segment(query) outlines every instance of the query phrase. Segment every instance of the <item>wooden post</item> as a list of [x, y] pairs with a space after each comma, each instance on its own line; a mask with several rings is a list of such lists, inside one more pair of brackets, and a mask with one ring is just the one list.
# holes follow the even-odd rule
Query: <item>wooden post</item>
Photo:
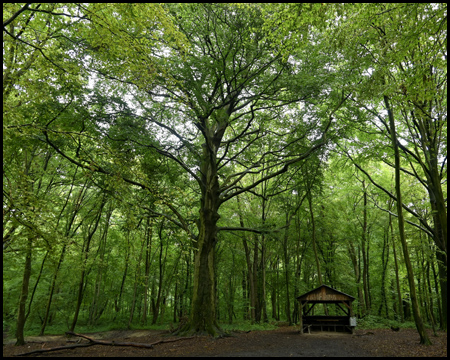
[[303, 334], [303, 305], [301, 301], [300, 303], [300, 317], [299, 315], [300, 321], [300, 334]]

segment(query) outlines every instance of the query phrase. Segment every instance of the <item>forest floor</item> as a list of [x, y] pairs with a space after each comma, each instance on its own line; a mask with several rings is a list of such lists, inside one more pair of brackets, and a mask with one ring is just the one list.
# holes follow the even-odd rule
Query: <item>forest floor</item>
[[[167, 356], [175, 357], [184, 356], [203, 356], [207, 357], [226, 356], [240, 357], [249, 356], [261, 357], [270, 356], [300, 356], [373, 357], [412, 357], [447, 356], [447, 332], [438, 332], [438, 338], [429, 333], [433, 345], [429, 346], [419, 345], [419, 337], [415, 329], [402, 329], [396, 333], [389, 329], [357, 330], [352, 334], [333, 332], [313, 332], [309, 334], [300, 335], [297, 327], [290, 326], [271, 330], [233, 333], [228, 337], [215, 339], [207, 336], [199, 336], [172, 342], [165, 342], [157, 344], [151, 349], [120, 346], [111, 346], [97, 345], [35, 354], [30, 356], [67, 357], [89, 357], [156, 356], [160, 357]], [[126, 331], [112, 331], [85, 335], [97, 340], [142, 343], [151, 344], [162, 340], [166, 341], [176, 339], [166, 331], [148, 330], [128, 330]], [[3, 357], [13, 356], [39, 349], [44, 349], [77, 344], [73, 341], [81, 338], [72, 337], [69, 344], [67, 336], [45, 336], [41, 337], [26, 337], [27, 344], [20, 346], [14, 346], [14, 340], [4, 340], [3, 351]], [[82, 339], [79, 344], [88, 343], [88, 340]]]

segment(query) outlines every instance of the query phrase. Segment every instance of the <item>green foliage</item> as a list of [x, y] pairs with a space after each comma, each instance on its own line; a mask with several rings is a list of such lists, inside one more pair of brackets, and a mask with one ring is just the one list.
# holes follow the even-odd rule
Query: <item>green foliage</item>
[[392, 320], [377, 316], [373, 315], [368, 315], [362, 319], [358, 319], [357, 323], [359, 328], [364, 329], [373, 329], [392, 328], [390, 327], [399, 328], [415, 328], [415, 325], [413, 321], [401, 322], [397, 320]]
[[[354, 304], [361, 328], [411, 327], [411, 321], [401, 322], [397, 294], [397, 274], [401, 298], [409, 299], [405, 266], [400, 253], [392, 198], [379, 187], [393, 193], [393, 152], [385, 119], [384, 94], [392, 99], [404, 152], [401, 160], [403, 201], [410, 211], [406, 214], [408, 239], [423, 313], [428, 322], [442, 320], [442, 290], [439, 241], [429, 240], [437, 220], [430, 193], [446, 198], [446, 189], [436, 185], [446, 183], [446, 6], [439, 4], [31, 4], [3, 4], [4, 34], [3, 81], [3, 207], [4, 235], [3, 276], [3, 324], [15, 332], [27, 245], [32, 242], [32, 266], [26, 310], [25, 335], [37, 335], [46, 321], [46, 334], [59, 334], [69, 329], [78, 311], [77, 332], [125, 329], [166, 329], [189, 316], [193, 294], [193, 267], [200, 229], [199, 210], [210, 189], [201, 178], [217, 167], [220, 205], [217, 238], [214, 247], [216, 318], [225, 331], [273, 330], [280, 321], [295, 321], [296, 297], [319, 285], [312, 243], [312, 223], [306, 195], [310, 193], [315, 220], [318, 254], [324, 282], [357, 298]], [[328, 125], [327, 144], [289, 167], [284, 165], [320, 143]], [[368, 290], [364, 289], [361, 272], [365, 264], [368, 270]], [[371, 305], [365, 305], [364, 290], [369, 292]], [[367, 224], [364, 244], [364, 211]], [[252, 278], [255, 300], [251, 299]], [[204, 164], [213, 165], [205, 172]]]

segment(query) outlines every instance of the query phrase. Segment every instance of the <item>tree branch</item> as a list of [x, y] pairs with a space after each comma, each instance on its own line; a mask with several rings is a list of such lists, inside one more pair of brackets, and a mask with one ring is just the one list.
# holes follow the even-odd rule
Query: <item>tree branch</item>
[[[389, 191], [374, 181], [372, 177], [359, 165], [358, 165], [348, 152], [344, 149], [338, 144], [338, 145], [344, 152], [347, 156], [360, 171], [364, 173], [374, 186], [375, 186], [384, 192], [391, 198], [395, 201], [397, 201], [397, 197], [394, 195]], [[402, 207], [420, 221], [425, 228], [428, 229], [429, 233], [433, 233], [432, 237], [434, 238], [434, 234], [433, 230], [420, 216], [407, 206], [406, 205], [402, 203]]]
[[[13, 21], [23, 12], [28, 9], [31, 4], [32, 3], [26, 3], [25, 5], [14, 14], [9, 19], [4, 22], [3, 23], [3, 27], [7, 26], [9, 24]], [[5, 28], [4, 31], [6, 31]]]

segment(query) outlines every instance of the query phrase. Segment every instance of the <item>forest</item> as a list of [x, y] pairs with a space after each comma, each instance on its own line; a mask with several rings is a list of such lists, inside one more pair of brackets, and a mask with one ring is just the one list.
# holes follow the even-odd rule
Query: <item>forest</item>
[[208, 334], [219, 337], [229, 324], [299, 323], [298, 296], [324, 284], [355, 297], [353, 308], [358, 320], [400, 325], [409, 322], [418, 332], [422, 345], [432, 342], [425, 329], [447, 330], [447, 9], [446, 3], [288, 4], [7, 3], [3, 5], [3, 324], [21, 346], [25, 336], [86, 329], [133, 329], [164, 326], [176, 329], [179, 335]]

